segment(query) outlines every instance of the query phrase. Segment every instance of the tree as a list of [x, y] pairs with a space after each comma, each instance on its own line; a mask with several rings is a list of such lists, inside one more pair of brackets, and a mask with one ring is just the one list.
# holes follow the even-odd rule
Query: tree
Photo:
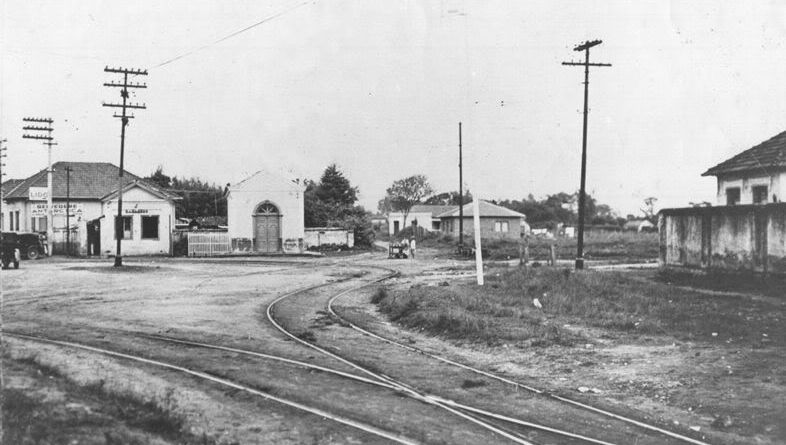
[[653, 224], [657, 225], [657, 214], [654, 209], [656, 203], [658, 199], [655, 197], [648, 197], [644, 199], [644, 207], [640, 209], [644, 215], [644, 218]]
[[321, 202], [341, 206], [353, 206], [357, 200], [357, 194], [358, 188], [352, 187], [349, 181], [338, 168], [335, 164], [331, 164], [325, 170], [315, 191], [317, 197]]
[[464, 192], [464, 199], [462, 200], [459, 195], [458, 191], [445, 192], [438, 194], [433, 195], [425, 200], [424, 204], [429, 205], [462, 205], [466, 203], [471, 202], [472, 196], [469, 190]]
[[176, 201], [176, 215], [180, 217], [223, 216], [227, 216], [227, 204], [223, 188], [215, 184], [204, 181], [196, 177], [186, 178], [170, 177], [164, 173], [162, 167], [158, 166], [152, 174], [144, 179], [169, 192], [178, 195], [183, 199]]
[[415, 175], [400, 180], [394, 181], [392, 185], [388, 188], [386, 192], [391, 204], [393, 210], [400, 211], [404, 213], [403, 226], [406, 227], [406, 219], [412, 207], [426, 197], [433, 194], [434, 192], [425, 175]]

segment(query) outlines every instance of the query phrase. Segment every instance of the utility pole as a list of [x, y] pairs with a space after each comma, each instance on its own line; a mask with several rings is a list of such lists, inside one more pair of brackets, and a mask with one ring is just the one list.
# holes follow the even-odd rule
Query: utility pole
[[118, 209], [117, 218], [115, 222], [116, 254], [114, 262], [114, 267], [122, 267], [121, 244], [124, 230], [122, 210], [122, 196], [124, 169], [124, 149], [125, 129], [128, 124], [128, 120], [135, 117], [127, 114], [127, 109], [146, 109], [145, 104], [129, 103], [127, 101], [129, 97], [128, 88], [147, 88], [145, 84], [139, 83], [129, 83], [128, 79], [129, 75], [135, 76], [148, 74], [146, 70], [105, 67], [104, 72], [123, 74], [123, 83], [117, 83], [113, 82], [103, 83], [107, 87], [117, 87], [121, 89], [122, 104], [112, 103], [103, 103], [102, 105], [106, 107], [121, 108], [123, 112], [119, 115], [115, 113], [113, 117], [121, 119], [121, 133], [120, 160], [118, 182]]
[[460, 253], [463, 249], [463, 186], [462, 155], [462, 124], [463, 123], [459, 122], [459, 191], [459, 249]]
[[70, 174], [72, 170], [71, 166], [66, 166], [65, 169], [67, 178], [66, 203], [66, 252], [67, 256], [71, 256], [70, 230]]
[[583, 269], [584, 265], [583, 251], [584, 233], [585, 192], [586, 172], [587, 142], [588, 97], [589, 71], [589, 66], [604, 67], [610, 67], [612, 64], [602, 63], [590, 63], [589, 58], [590, 48], [602, 44], [602, 40], [596, 40], [592, 41], [587, 41], [575, 47], [574, 51], [585, 53], [585, 62], [562, 62], [562, 65], [577, 66], [584, 66], [585, 70], [584, 93], [583, 130], [582, 148], [580, 189], [579, 196], [579, 220], [577, 250], [577, 256], [575, 262], [575, 269]]
[[[48, 146], [47, 192], [47, 239], [48, 247], [47, 252], [50, 257], [53, 253], [54, 237], [53, 225], [54, 227], [53, 214], [53, 191], [52, 146], [58, 144], [53, 141], [52, 133], [53, 129], [53, 119], [49, 118], [33, 118], [27, 117], [22, 120], [31, 124], [23, 125], [23, 130], [35, 132], [30, 134], [23, 134], [23, 138], [32, 139], [44, 140], [44, 145]], [[40, 132], [46, 132], [45, 135]]]
[[[3, 170], [6, 165], [4, 160], [7, 156], [6, 152], [7, 148], [5, 145], [7, 143], [7, 139], [0, 139], [0, 185], [3, 181], [3, 177], [7, 174]], [[0, 221], [3, 221], [4, 217], [2, 211], [2, 202], [4, 198], [3, 193], [0, 187]], [[0, 244], [2, 241], [2, 232], [8, 229], [3, 225], [2, 226], [0, 232]]]

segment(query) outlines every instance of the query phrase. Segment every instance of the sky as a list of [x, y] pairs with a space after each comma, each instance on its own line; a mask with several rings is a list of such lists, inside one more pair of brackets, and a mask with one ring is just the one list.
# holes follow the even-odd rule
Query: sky
[[[104, 71], [105, 66], [147, 69], [150, 75], [136, 78], [148, 84], [130, 99], [148, 107], [137, 111], [126, 132], [126, 170], [144, 177], [160, 165], [168, 175], [199, 177], [218, 184], [238, 182], [261, 169], [317, 180], [327, 165], [335, 162], [360, 192], [360, 203], [372, 211], [393, 181], [415, 174], [425, 174], [437, 191], [458, 190], [458, 122], [463, 122], [464, 186], [483, 199], [516, 199], [579, 189], [583, 96], [583, 68], [560, 64], [583, 59], [573, 48], [586, 40], [604, 40], [591, 50], [591, 61], [613, 64], [590, 70], [587, 191], [623, 215], [639, 213], [644, 197], [658, 197], [658, 208], [687, 206], [690, 202], [715, 201], [715, 179], [700, 176], [710, 167], [786, 129], [786, 3], [775, 1], [656, 1], [330, 0], [140, 1], [68, 0], [64, 1], [2, 0], [0, 27], [0, 138], [7, 138], [6, 178], [23, 178], [46, 167], [47, 153], [41, 142], [22, 138], [22, 117], [35, 116], [54, 118], [53, 160], [119, 162], [120, 123], [101, 102], [119, 102], [118, 90], [102, 84], [122, 79]], [[259, 25], [222, 39], [261, 21]]]

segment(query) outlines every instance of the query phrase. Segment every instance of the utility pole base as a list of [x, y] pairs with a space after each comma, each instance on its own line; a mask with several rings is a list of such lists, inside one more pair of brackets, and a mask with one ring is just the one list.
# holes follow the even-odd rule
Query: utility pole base
[[582, 258], [577, 258], [575, 261], [575, 268], [576, 270], [580, 270], [584, 269], [584, 259]]
[[122, 257], [120, 256], [115, 256], [114, 261], [114, 267], [122, 267]]

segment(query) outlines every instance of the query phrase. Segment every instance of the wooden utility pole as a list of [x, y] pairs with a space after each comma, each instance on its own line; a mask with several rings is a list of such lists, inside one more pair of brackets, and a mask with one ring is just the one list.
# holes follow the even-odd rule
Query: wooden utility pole
[[462, 159], [462, 124], [463, 123], [459, 122], [459, 191], [459, 251], [462, 252], [463, 250], [463, 182]]
[[66, 166], [65, 169], [67, 178], [66, 203], [66, 252], [67, 256], [71, 256], [70, 229], [70, 174], [72, 170], [71, 166]]
[[577, 255], [575, 265], [575, 269], [583, 269], [584, 265], [583, 251], [584, 231], [585, 194], [586, 170], [587, 144], [588, 95], [589, 75], [589, 66], [604, 67], [610, 67], [612, 64], [600, 63], [589, 63], [589, 52], [590, 48], [602, 43], [601, 39], [583, 43], [575, 47], [574, 51], [585, 53], [585, 62], [562, 62], [562, 65], [577, 66], [584, 66], [585, 70], [584, 94], [583, 130], [582, 149], [580, 191], [579, 194], [579, 220], [577, 250]]
[[[23, 138], [32, 139], [43, 140], [48, 147], [47, 189], [47, 239], [48, 247], [47, 252], [50, 257], [53, 253], [54, 236], [53, 225], [54, 227], [53, 217], [53, 191], [52, 146], [57, 145], [53, 140], [52, 134], [53, 128], [53, 119], [49, 118], [23, 118], [23, 122], [31, 123], [23, 126], [23, 130], [28, 131], [39, 132], [30, 134], [23, 134]], [[41, 132], [46, 132], [46, 134], [41, 134]], [[38, 124], [46, 124], [44, 125], [36, 125]]]
[[121, 88], [122, 104], [112, 103], [103, 103], [102, 105], [106, 107], [121, 108], [123, 112], [119, 115], [114, 113], [113, 117], [121, 119], [121, 133], [120, 160], [118, 182], [118, 209], [117, 218], [115, 222], [116, 254], [114, 262], [114, 267], [122, 267], [121, 245], [124, 229], [122, 209], [122, 193], [124, 185], [123, 181], [124, 171], [124, 149], [125, 129], [128, 124], [128, 120], [135, 117], [127, 114], [127, 109], [146, 109], [145, 104], [132, 103], [128, 103], [129, 94], [128, 88], [146, 88], [146, 84], [129, 82], [128, 79], [129, 75], [148, 75], [146, 70], [105, 67], [104, 71], [110, 73], [116, 73], [123, 74], [123, 83], [118, 83], [112, 82], [104, 83], [104, 86]]

